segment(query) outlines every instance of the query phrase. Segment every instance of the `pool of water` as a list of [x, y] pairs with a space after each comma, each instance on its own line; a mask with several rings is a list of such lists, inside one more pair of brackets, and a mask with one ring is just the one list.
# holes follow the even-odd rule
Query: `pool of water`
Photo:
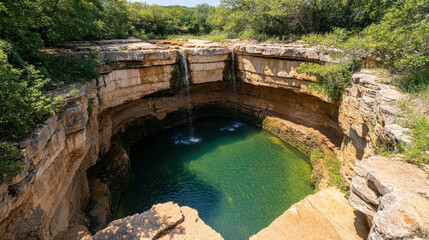
[[198, 120], [195, 124], [195, 135], [190, 140], [188, 126], [180, 126], [166, 131], [155, 136], [148, 137], [137, 143], [131, 150], [131, 180], [128, 188], [122, 196], [116, 218], [120, 218], [148, 210], [154, 204], [172, 201], [182, 206], [187, 206], [197, 209], [202, 220], [227, 239], [247, 239], [268, 225], [292, 205], [313, 192], [313, 187], [310, 181], [311, 168], [308, 157], [268, 132], [250, 124], [232, 119], [215, 119]]

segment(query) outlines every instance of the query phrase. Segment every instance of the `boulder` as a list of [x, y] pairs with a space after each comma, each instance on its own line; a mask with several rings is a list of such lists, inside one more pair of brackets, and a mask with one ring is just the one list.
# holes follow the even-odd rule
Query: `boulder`
[[135, 239], [143, 240], [148, 239], [176, 240], [185, 239], [190, 240], [194, 239], [219, 240], [223, 239], [220, 234], [216, 232], [204, 223], [199, 217], [197, 211], [187, 207], [180, 207], [172, 202], [166, 202], [168, 203], [154, 205], [151, 209], [143, 213], [131, 216], [111, 222], [106, 228], [98, 232], [93, 236], [92, 240], [122, 239], [126, 239], [130, 240]]
[[345, 239], [349, 240], [358, 239], [367, 239], [368, 232], [364, 218], [354, 208], [350, 206], [342, 193], [335, 189], [330, 188], [322, 190], [315, 194], [308, 196], [299, 202], [295, 204], [279, 217], [275, 220], [266, 228], [251, 237], [250, 240], [285, 240], [294, 239], [307, 240]]
[[349, 200], [350, 204], [366, 215], [368, 221], [372, 226], [369, 235], [369, 239], [373, 240], [384, 239], [416, 239], [420, 238], [427, 239], [429, 236], [429, 181], [427, 173], [415, 165], [404, 162], [399, 158], [389, 157], [373, 156], [356, 163], [355, 175], [352, 181], [351, 190]]

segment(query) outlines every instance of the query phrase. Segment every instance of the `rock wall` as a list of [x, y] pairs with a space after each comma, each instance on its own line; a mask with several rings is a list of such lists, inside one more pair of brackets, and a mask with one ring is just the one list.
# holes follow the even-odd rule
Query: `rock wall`
[[316, 92], [309, 90], [310, 84], [316, 81], [316, 77], [303, 74], [299, 74], [295, 69], [303, 62], [320, 62], [333, 61], [328, 55], [315, 49], [305, 47], [301, 45], [292, 44], [294, 45], [239, 45], [233, 48], [237, 51], [238, 59], [238, 67], [241, 73], [240, 76], [242, 81], [253, 84], [278, 88], [283, 88], [316, 96], [326, 101], [330, 101], [326, 97]]
[[[104, 63], [99, 70], [102, 74], [98, 79], [80, 86], [78, 94], [67, 98], [67, 104], [62, 112], [48, 119], [43, 126], [18, 145], [27, 153], [25, 157], [26, 169], [19, 175], [11, 179], [2, 178], [0, 189], [0, 230], [3, 234], [0, 238], [9, 239], [51, 239], [57, 236], [63, 236], [68, 228], [81, 229], [81, 225], [89, 225], [89, 221], [83, 212], [90, 195], [97, 195], [96, 191], [104, 183], [88, 181], [86, 170], [95, 164], [110, 148], [113, 136], [123, 131], [131, 123], [141, 118], [150, 116], [162, 120], [170, 113], [187, 107], [187, 103], [183, 100], [184, 92], [181, 88], [179, 54], [179, 49], [169, 49], [133, 40], [77, 43], [63, 46], [70, 49], [57, 49], [58, 54], [82, 56], [89, 50], [97, 51]], [[229, 51], [226, 47], [213, 44], [206, 46], [195, 46], [191, 45], [183, 46], [190, 67], [192, 80], [191, 97], [192, 106], [197, 108], [206, 105], [219, 105], [236, 108], [245, 113], [263, 119], [269, 117], [276, 117], [322, 132], [337, 148], [341, 139], [341, 133], [337, 122], [338, 106], [310, 94], [303, 94], [294, 87], [294, 91], [284, 85], [257, 84], [246, 80], [233, 86], [231, 82], [223, 81], [226, 66], [230, 65]], [[309, 51], [305, 54], [297, 50], [295, 59], [315, 61]], [[281, 63], [274, 60], [264, 62], [270, 68]], [[98, 200], [108, 205], [108, 200]], [[64, 92], [67, 88], [56, 92]]]
[[350, 190], [349, 203], [360, 212], [364, 214], [370, 228], [368, 239], [374, 240], [383, 239], [425, 239], [429, 237], [428, 213], [429, 205], [429, 182], [426, 172], [414, 165], [404, 162], [401, 156], [393, 156], [387, 157], [377, 156], [377, 147], [385, 144], [390, 145], [398, 143], [409, 144], [412, 138], [410, 130], [402, 127], [396, 123], [396, 118], [401, 113], [397, 102], [406, 96], [388, 83], [390, 79], [380, 76], [376, 71], [368, 70], [363, 70], [353, 76], [353, 86], [346, 91], [339, 112], [339, 123], [344, 133], [339, 157], [343, 160], [342, 174], [351, 185]]
[[[391, 143], [401, 141], [409, 142], [410, 135], [405, 134], [407, 130], [394, 123], [395, 119], [400, 110], [396, 102], [405, 96], [402, 93], [387, 83], [388, 79], [377, 76], [376, 72], [369, 70], [363, 70], [353, 75], [353, 83], [352, 87], [347, 89], [343, 97], [341, 106], [339, 112], [339, 123], [344, 134], [339, 157], [343, 161], [342, 175], [349, 185], [354, 174], [353, 172], [356, 161], [372, 156], [380, 142]], [[392, 135], [390, 129], [396, 129]]]

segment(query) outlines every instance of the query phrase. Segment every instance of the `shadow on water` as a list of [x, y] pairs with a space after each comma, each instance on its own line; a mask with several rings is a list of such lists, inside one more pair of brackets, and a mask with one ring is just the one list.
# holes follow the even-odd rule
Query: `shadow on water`
[[[267, 132], [250, 124], [232, 119], [209, 118], [195, 122], [195, 137], [200, 141], [189, 141], [186, 125], [167, 130], [155, 136], [147, 137], [138, 142], [132, 147], [130, 156], [131, 162], [131, 177], [129, 187], [122, 196], [116, 218], [120, 218], [149, 210], [154, 204], [172, 201], [182, 206], [188, 206], [197, 210], [201, 218], [210, 226], [220, 233], [227, 239], [246, 239], [268, 225], [273, 220], [294, 203], [313, 192], [309, 179], [311, 170], [307, 157], [295, 149], [289, 147]], [[284, 162], [285, 157], [291, 159]]]

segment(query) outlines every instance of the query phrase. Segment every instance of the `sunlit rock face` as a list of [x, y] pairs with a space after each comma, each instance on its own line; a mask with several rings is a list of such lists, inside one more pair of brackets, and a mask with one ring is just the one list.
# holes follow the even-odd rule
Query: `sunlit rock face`
[[369, 223], [372, 227], [368, 239], [374, 240], [379, 239], [426, 239], [429, 235], [429, 181], [426, 173], [421, 169], [414, 165], [404, 162], [399, 158], [389, 158], [378, 156], [373, 156], [356, 163], [355, 172], [351, 187], [351, 191], [349, 200], [350, 204], [361, 212], [365, 214]]
[[187, 57], [191, 73], [191, 79], [194, 84], [199, 84], [203, 83], [221, 81], [223, 78], [223, 72], [225, 68], [226, 61], [229, 55], [229, 49], [223, 45], [217, 44], [212, 44], [197, 43], [193, 44], [184, 44], [182, 49], [187, 53]]
[[367, 69], [353, 75], [353, 83], [352, 87], [347, 89], [343, 97], [339, 112], [339, 123], [344, 134], [343, 140], [340, 153], [338, 157], [343, 159], [342, 175], [349, 184], [353, 175], [354, 166], [356, 161], [372, 156], [377, 148], [378, 141], [390, 143], [401, 141], [409, 142], [409, 135], [405, 129], [395, 124], [396, 115], [400, 112], [397, 102], [405, 96], [405, 95], [390, 85], [382, 83], [387, 80], [374, 74]]
[[363, 218], [350, 206], [342, 193], [335, 189], [330, 188], [322, 190], [315, 194], [309, 196], [295, 204], [274, 221], [266, 228], [251, 237], [250, 240], [262, 240], [295, 239], [309, 240], [338, 239], [366, 239], [368, 235], [368, 230]]
[[151, 209], [145, 212], [111, 222], [105, 229], [96, 233], [91, 239], [93, 240], [116, 239], [161, 239], [165, 240], [194, 239], [200, 239], [221, 240], [223, 239], [220, 234], [216, 232], [204, 223], [202, 219], [200, 219], [196, 210], [185, 206], [180, 208], [178, 205], [168, 201], [167, 203], [154, 205]]

